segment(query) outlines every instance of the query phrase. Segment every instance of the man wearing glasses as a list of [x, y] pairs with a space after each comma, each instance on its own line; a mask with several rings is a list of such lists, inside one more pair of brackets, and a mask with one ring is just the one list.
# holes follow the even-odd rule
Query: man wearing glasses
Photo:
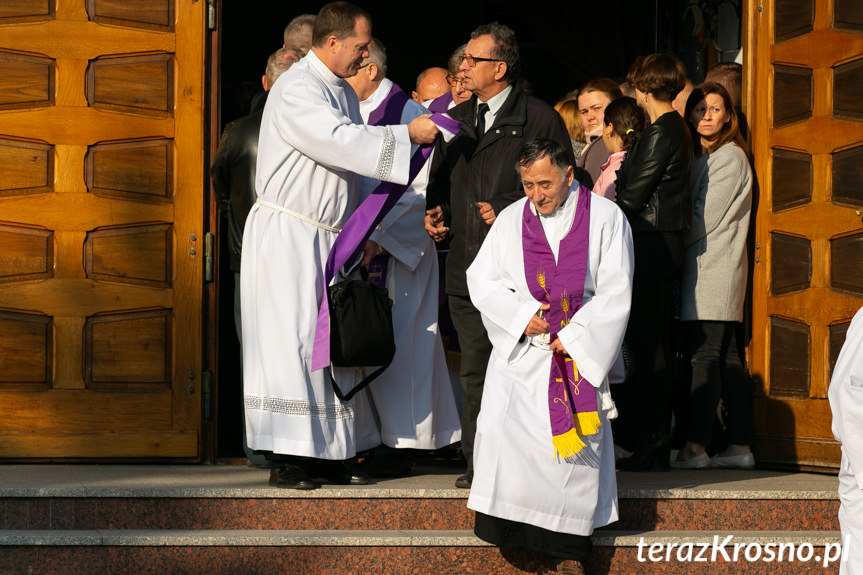
[[486, 370], [492, 348], [479, 313], [470, 300], [465, 271], [472, 262], [500, 210], [524, 196], [520, 179], [514, 168], [523, 145], [536, 137], [554, 140], [571, 149], [568, 134], [562, 119], [548, 104], [524, 93], [518, 85], [520, 70], [520, 55], [514, 32], [509, 28], [496, 22], [476, 28], [466, 46], [458, 69], [464, 88], [473, 94], [469, 100], [451, 109], [448, 114], [463, 124], [461, 133], [448, 143], [437, 142], [428, 188], [425, 228], [435, 241], [441, 241], [449, 235], [451, 241], [446, 268], [446, 283], [451, 317], [457, 333], [461, 350], [460, 382], [464, 395], [462, 422], [462, 449], [467, 462], [467, 472], [456, 480], [456, 487], [470, 488], [473, 476], [473, 444]]

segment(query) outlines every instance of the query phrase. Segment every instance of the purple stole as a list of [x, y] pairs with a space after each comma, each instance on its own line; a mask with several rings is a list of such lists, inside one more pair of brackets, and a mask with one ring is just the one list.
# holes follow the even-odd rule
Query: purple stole
[[[430, 155], [435, 144], [428, 144], [420, 146], [411, 158], [408, 185], [401, 185], [389, 182], [381, 182], [351, 215], [334, 242], [327, 259], [325, 267], [324, 288], [316, 328], [312, 357], [312, 370], [314, 371], [330, 366], [330, 349], [329, 308], [326, 288], [345, 263], [356, 260], [359, 251], [368, 239], [377, 225], [392, 208], [419, 172]], [[402, 111], [408, 97], [399, 87], [394, 84], [385, 101], [369, 116], [369, 124], [382, 125], [400, 124]], [[431, 121], [453, 133], [458, 133], [460, 126], [458, 122], [442, 114], [432, 114]]]
[[449, 110], [449, 105], [453, 100], [452, 92], [449, 91], [444, 94], [436, 98], [429, 104], [428, 108], [431, 112], [438, 113], [445, 113]]
[[[525, 273], [528, 287], [534, 298], [541, 303], [548, 303], [550, 307], [544, 316], [549, 324], [550, 342], [554, 342], [559, 331], [568, 324], [582, 303], [589, 253], [590, 208], [591, 194], [582, 184], [571, 194], [567, 201], [578, 201], [571, 229], [560, 241], [557, 263], [538, 217], [532, 213], [530, 201], [526, 202], [523, 213], [522, 237]], [[578, 455], [586, 444], [583, 439], [595, 434], [601, 424], [595, 387], [580, 375], [572, 357], [552, 353], [549, 378], [548, 399], [552, 436], [555, 452], [569, 463], [580, 463], [584, 459]]]

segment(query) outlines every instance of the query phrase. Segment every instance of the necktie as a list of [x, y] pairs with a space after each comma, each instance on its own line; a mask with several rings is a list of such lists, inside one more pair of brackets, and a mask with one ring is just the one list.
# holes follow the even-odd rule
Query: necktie
[[489, 105], [486, 103], [480, 103], [477, 109], [477, 114], [476, 129], [477, 139], [481, 138], [485, 131], [485, 114], [489, 109]]

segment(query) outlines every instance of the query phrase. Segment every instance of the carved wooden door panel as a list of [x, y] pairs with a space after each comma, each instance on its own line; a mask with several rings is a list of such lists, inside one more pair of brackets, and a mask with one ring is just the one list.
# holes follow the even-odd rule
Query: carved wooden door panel
[[168, 457], [191, 460], [199, 457], [201, 410], [203, 156], [204, 2], [191, 0], [19, 0], [0, 2], [0, 458], [75, 459]]
[[809, 468], [838, 468], [840, 454], [831, 432], [831, 415], [827, 399], [829, 379], [851, 317], [863, 303], [863, 73], [863, 4], [856, 0], [752, 0], [748, 7], [750, 21], [747, 63], [748, 107], [752, 124], [754, 166], [760, 188], [757, 207], [753, 293], [753, 332], [750, 350], [751, 369], [756, 381], [755, 421], [757, 438], [756, 455], [763, 462]]

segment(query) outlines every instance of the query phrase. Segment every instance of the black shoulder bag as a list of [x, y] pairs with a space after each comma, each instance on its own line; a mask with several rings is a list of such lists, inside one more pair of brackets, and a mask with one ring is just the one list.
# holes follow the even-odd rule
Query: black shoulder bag
[[[389, 297], [388, 290], [369, 281], [368, 269], [361, 267], [361, 279], [349, 279], [328, 287], [328, 294], [330, 317], [330, 354], [331, 366], [327, 371], [335, 393], [340, 400], [347, 401], [381, 374], [391, 363], [395, 353], [395, 345], [392, 318], [392, 301]], [[333, 377], [333, 367], [344, 367], [381, 366], [344, 395]]]

